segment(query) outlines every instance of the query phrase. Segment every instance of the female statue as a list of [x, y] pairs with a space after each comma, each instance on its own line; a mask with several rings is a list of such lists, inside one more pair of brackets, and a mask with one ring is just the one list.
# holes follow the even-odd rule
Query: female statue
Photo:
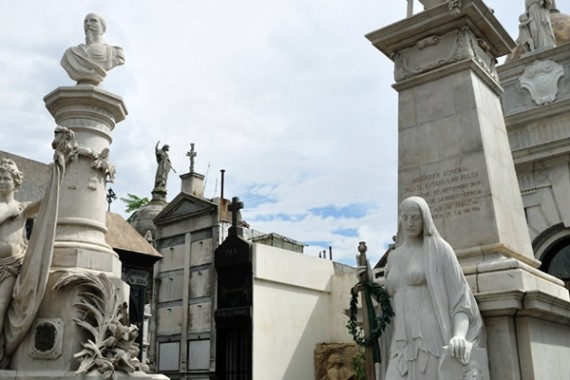
[[436, 228], [426, 201], [418, 197], [409, 197], [400, 204], [398, 230], [395, 250], [390, 253], [385, 270], [385, 286], [390, 297], [394, 312], [392, 337], [388, 343], [389, 355], [385, 378], [389, 380], [434, 379], [449, 379], [445, 374], [440, 373], [440, 364], [447, 349], [449, 355], [462, 365], [469, 363], [473, 346], [482, 346], [484, 338], [483, 323], [475, 300], [465, 279], [452, 247], [440, 235]]
[[550, 9], [552, 8], [553, 4], [552, 0], [525, 0], [525, 4], [527, 12], [529, 30], [533, 40], [534, 49], [553, 47], [555, 46], [555, 38], [552, 27], [550, 16]]
[[3, 335], [5, 318], [12, 300], [12, 292], [23, 261], [27, 245], [25, 226], [27, 220], [39, 211], [40, 202], [20, 202], [14, 199], [14, 195], [21, 185], [23, 177], [13, 160], [3, 158], [0, 162], [0, 343], [0, 357], [1, 361], [0, 368], [5, 367], [3, 351]]
[[[51, 173], [46, 189], [44, 198], [34, 202], [18, 202], [14, 196], [22, 183], [23, 176], [12, 159], [0, 159], [0, 370], [8, 367], [10, 358], [27, 335], [36, 316], [46, 289], [52, 260], [59, 200], [59, 192], [66, 163], [76, 150], [74, 132], [59, 126], [55, 130], [55, 137], [51, 145], [55, 150]], [[26, 220], [37, 214], [33, 231], [28, 242], [26, 238], [25, 228]]]
[[156, 172], [155, 179], [155, 184], [154, 189], [165, 190], [167, 185], [168, 175], [170, 171], [176, 172], [172, 166], [168, 153], [169, 149], [169, 145], [163, 145], [163, 147], [159, 149], [160, 140], [155, 147], [156, 160], [158, 165]]

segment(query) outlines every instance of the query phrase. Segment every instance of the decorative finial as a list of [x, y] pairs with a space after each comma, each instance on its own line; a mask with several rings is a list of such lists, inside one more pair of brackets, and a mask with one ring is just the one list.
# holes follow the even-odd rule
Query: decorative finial
[[366, 243], [367, 242], [361, 241], [358, 246], [358, 250], [360, 254], [365, 254], [367, 252], [367, 248]]

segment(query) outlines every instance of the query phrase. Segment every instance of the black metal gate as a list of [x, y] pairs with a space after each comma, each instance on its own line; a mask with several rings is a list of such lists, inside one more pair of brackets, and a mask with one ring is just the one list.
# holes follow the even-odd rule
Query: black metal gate
[[218, 339], [217, 352], [219, 356], [216, 357], [217, 368], [216, 372], [217, 376], [217, 380], [252, 380], [252, 353], [251, 330], [242, 328], [235, 328], [237, 329], [218, 330]]

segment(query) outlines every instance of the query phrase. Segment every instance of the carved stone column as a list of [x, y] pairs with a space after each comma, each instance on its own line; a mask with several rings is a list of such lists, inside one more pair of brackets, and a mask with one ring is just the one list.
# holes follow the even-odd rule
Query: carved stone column
[[86, 84], [70, 87], [59, 87], [44, 98], [46, 105], [58, 125], [66, 127], [74, 132], [77, 143], [78, 155], [69, 162], [62, 186], [53, 264], [54, 267], [81, 268], [109, 272], [120, 278], [120, 263], [117, 256], [105, 242], [106, 224], [106, 173], [95, 165], [95, 156], [108, 148], [112, 141], [111, 133], [117, 123], [125, 119], [127, 111], [121, 98], [96, 86]]
[[[59, 87], [44, 98], [46, 105], [58, 125], [75, 132], [76, 154], [68, 161], [60, 192], [59, 210], [51, 271], [46, 291], [37, 315], [36, 322], [28, 336], [19, 346], [12, 359], [11, 368], [27, 374], [21, 378], [32, 379], [47, 378], [73, 379], [80, 363], [73, 356], [82, 350], [87, 339], [93, 339], [76, 322], [86, 316], [76, 306], [84, 301], [85, 288], [80, 285], [64, 286], [56, 285], [66, 276], [78, 274], [103, 273], [110, 281], [120, 300], [128, 300], [128, 286], [121, 279], [121, 263], [116, 253], [105, 243], [106, 225], [106, 184], [108, 157], [100, 153], [108, 149], [112, 141], [111, 134], [116, 124], [125, 118], [126, 110], [121, 98], [92, 85], [84, 84], [71, 87]], [[101, 166], [96, 163], [96, 159], [107, 161]], [[114, 296], [108, 293], [110, 299]]]

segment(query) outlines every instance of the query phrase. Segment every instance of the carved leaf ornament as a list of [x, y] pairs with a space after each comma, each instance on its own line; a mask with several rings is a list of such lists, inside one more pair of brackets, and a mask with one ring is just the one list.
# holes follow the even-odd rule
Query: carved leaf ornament
[[564, 75], [564, 70], [561, 65], [551, 60], [542, 61], [538, 60], [527, 66], [523, 74], [519, 79], [521, 87], [529, 91], [532, 99], [537, 105], [542, 105], [551, 103], [556, 99], [558, 92], [558, 82]]
[[80, 363], [76, 374], [87, 374], [97, 370], [103, 380], [115, 380], [117, 371], [131, 373], [148, 369], [137, 360], [139, 349], [135, 340], [138, 335], [138, 329], [135, 325], [131, 325], [128, 320], [128, 311], [126, 302], [121, 302], [113, 284], [105, 274], [96, 275], [89, 272], [71, 272], [62, 276], [56, 283], [54, 287], [56, 290], [67, 286], [72, 286], [79, 289], [78, 299], [75, 305], [78, 315], [74, 320], [76, 324], [85, 330], [92, 337], [82, 344], [83, 350], [73, 355]]

